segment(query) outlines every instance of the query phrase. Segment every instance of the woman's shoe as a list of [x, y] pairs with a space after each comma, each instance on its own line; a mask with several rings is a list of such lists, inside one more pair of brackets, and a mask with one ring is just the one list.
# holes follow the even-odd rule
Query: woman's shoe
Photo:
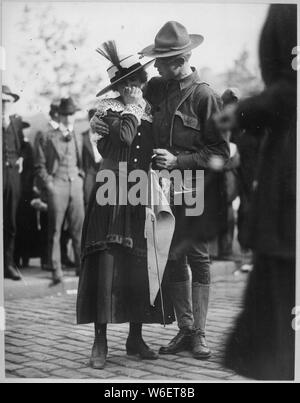
[[90, 361], [90, 366], [94, 369], [101, 370], [105, 368], [108, 351], [107, 341], [105, 340], [101, 340], [97, 338], [95, 338]]
[[156, 360], [159, 358], [158, 354], [147, 346], [143, 339], [137, 340], [128, 338], [127, 340], [126, 347], [127, 355], [132, 356], [140, 356], [141, 359], [148, 360]]

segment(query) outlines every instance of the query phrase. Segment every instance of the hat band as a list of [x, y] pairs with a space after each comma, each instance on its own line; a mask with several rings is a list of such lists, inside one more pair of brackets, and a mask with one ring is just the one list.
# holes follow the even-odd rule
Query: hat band
[[192, 43], [190, 40], [189, 42], [182, 46], [176, 46], [160, 47], [156, 45], [155, 44], [154, 50], [158, 52], [163, 53], [171, 51], [177, 51], [184, 50], [184, 49], [189, 47]]
[[137, 69], [142, 66], [141, 63], [137, 63], [127, 68], [125, 68], [121, 66], [117, 66], [118, 68], [118, 69], [115, 74], [114, 77], [111, 78], [110, 81], [112, 84], [117, 81], [121, 79], [123, 77], [129, 74]]

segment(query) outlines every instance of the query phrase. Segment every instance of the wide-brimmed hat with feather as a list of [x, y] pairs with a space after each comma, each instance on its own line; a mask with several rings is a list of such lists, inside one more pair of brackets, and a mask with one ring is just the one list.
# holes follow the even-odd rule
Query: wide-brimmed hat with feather
[[115, 41], [110, 41], [103, 43], [102, 48], [97, 48], [96, 51], [105, 58], [111, 62], [111, 64], [108, 68], [107, 71], [111, 84], [107, 86], [97, 93], [97, 97], [102, 95], [113, 89], [115, 85], [121, 82], [137, 72], [142, 69], [144, 69], [154, 62], [154, 60], [151, 60], [145, 63], [141, 63], [140, 59], [138, 55], [120, 56], [119, 57]]

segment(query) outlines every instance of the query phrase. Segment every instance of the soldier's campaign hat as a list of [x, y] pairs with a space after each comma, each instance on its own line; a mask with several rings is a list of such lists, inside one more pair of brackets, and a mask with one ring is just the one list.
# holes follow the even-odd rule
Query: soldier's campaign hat
[[144, 63], [141, 62], [138, 55], [120, 56], [118, 54], [115, 42], [113, 41], [108, 41], [103, 44], [103, 49], [99, 48], [98, 47], [97, 52], [111, 62], [111, 63], [107, 71], [111, 84], [107, 86], [97, 93], [97, 97], [100, 96], [113, 89], [115, 85], [123, 81], [132, 75], [136, 73], [150, 65], [154, 60], [149, 61]]
[[58, 107], [58, 113], [61, 115], [73, 115], [78, 111], [80, 110], [76, 105], [71, 97], [67, 98], [62, 98]]
[[162, 27], [158, 33], [155, 38], [155, 43], [143, 49], [139, 54], [149, 57], [156, 58], [164, 58], [171, 57], [187, 53], [193, 49], [199, 46], [204, 41], [204, 37], [202, 35], [192, 34], [188, 34], [187, 29], [183, 25], [178, 22], [174, 21], [169, 21]]
[[2, 85], [2, 100], [8, 102], [16, 102], [19, 100], [20, 96], [12, 92], [8, 86], [4, 85]]

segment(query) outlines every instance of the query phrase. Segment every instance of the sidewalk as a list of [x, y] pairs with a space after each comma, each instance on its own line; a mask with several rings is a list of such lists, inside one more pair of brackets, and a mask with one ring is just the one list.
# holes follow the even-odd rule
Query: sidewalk
[[[193, 381], [242, 380], [242, 378], [222, 367], [222, 361], [226, 339], [241, 308], [242, 296], [247, 280], [247, 275], [233, 276], [235, 268], [233, 263], [218, 262], [213, 264], [212, 274], [213, 286], [207, 336], [209, 343], [213, 350], [213, 357], [208, 361], [195, 361], [188, 352], [173, 356], [165, 356], [154, 362], [146, 362], [134, 357], [126, 357], [125, 347], [128, 325], [111, 325], [108, 332], [109, 352], [107, 366], [104, 371], [95, 371], [88, 367], [90, 351], [93, 340], [93, 326], [75, 326], [75, 312], [77, 281], [70, 273], [66, 276], [65, 287], [49, 288], [50, 273], [40, 273], [37, 268], [24, 271], [24, 281], [19, 283], [5, 281], [7, 326], [6, 335], [6, 370], [7, 378], [30, 378], [73, 379], [124, 380], [134, 379], [147, 380], [189, 380]], [[151, 346], [157, 350], [175, 336], [177, 329], [175, 324], [164, 328], [159, 325], [148, 325], [144, 327], [144, 337]]]

